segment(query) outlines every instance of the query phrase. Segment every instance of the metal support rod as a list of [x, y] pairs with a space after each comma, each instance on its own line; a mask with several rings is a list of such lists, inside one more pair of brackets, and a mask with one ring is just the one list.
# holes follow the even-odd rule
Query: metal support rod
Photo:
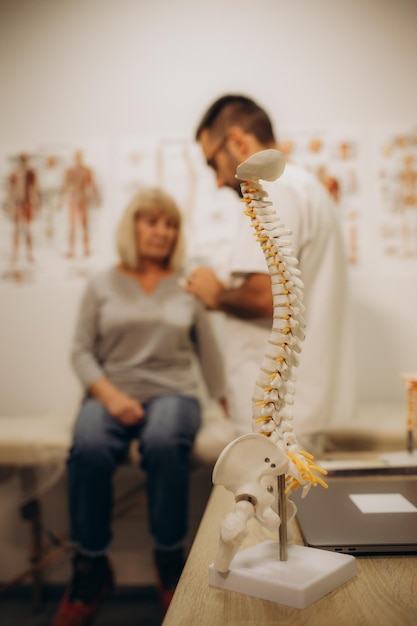
[[284, 561], [288, 560], [287, 537], [287, 504], [285, 492], [286, 485], [285, 478], [285, 474], [282, 474], [277, 477], [278, 497], [278, 513], [280, 518], [279, 535], [279, 553], [280, 561]]

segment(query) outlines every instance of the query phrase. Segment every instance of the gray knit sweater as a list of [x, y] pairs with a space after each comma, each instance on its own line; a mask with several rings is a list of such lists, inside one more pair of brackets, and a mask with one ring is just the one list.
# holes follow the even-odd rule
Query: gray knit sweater
[[89, 280], [82, 298], [71, 353], [73, 367], [86, 391], [94, 381], [104, 376], [112, 382], [122, 391], [142, 402], [162, 394], [177, 393], [199, 397], [201, 390], [198, 375], [198, 360], [211, 397], [218, 399], [225, 396], [222, 356], [209, 314], [197, 299], [183, 290], [178, 284], [179, 274], [174, 274], [160, 281], [155, 290], [149, 294], [143, 291], [137, 282], [114, 267], [99, 273]]

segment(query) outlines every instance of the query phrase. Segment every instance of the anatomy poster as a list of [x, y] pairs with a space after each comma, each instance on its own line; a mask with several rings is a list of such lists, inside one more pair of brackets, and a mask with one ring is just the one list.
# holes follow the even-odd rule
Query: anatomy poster
[[102, 253], [102, 234], [106, 204], [106, 192], [104, 184], [108, 177], [108, 150], [102, 142], [68, 142], [9, 147], [0, 154], [0, 283], [33, 284], [83, 277], [88, 274]]
[[380, 254], [383, 260], [387, 260], [392, 264], [411, 265], [415, 267], [417, 263], [417, 124], [404, 129], [378, 131], [375, 142], [376, 164], [377, 228]]
[[334, 131], [289, 131], [281, 134], [279, 148], [289, 159], [301, 164], [317, 175], [335, 201], [345, 238], [347, 258], [349, 265], [360, 265], [363, 260], [364, 238], [364, 210], [363, 187], [360, 173], [362, 169], [362, 151], [358, 131], [346, 130]]
[[228, 189], [217, 189], [213, 174], [204, 161], [199, 145], [194, 142], [183, 140], [159, 140], [130, 137], [119, 140], [117, 151], [118, 180], [117, 201], [118, 213], [122, 211], [136, 191], [143, 186], [161, 186], [175, 198], [183, 214], [187, 247], [188, 268], [195, 264], [211, 265], [222, 276], [226, 270], [228, 256], [234, 230], [233, 226], [235, 218], [242, 207], [236, 194]]

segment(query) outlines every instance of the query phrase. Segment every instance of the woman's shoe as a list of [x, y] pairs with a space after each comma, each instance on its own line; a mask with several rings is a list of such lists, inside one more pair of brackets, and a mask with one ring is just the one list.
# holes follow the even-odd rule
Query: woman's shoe
[[87, 626], [91, 624], [104, 601], [114, 588], [114, 582], [112, 568], [106, 556], [92, 557], [78, 554], [73, 557], [73, 576], [59, 605], [51, 626]]
[[184, 549], [180, 548], [175, 550], [168, 550], [156, 549], [154, 552], [154, 559], [156, 567], [158, 584], [157, 584], [159, 593], [164, 610], [167, 611], [175, 591], [177, 584], [182, 572], [185, 562]]

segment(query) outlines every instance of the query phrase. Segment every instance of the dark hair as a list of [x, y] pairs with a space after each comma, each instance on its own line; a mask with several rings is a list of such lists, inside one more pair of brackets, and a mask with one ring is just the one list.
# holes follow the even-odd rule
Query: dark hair
[[203, 130], [211, 130], [215, 136], [219, 136], [225, 133], [231, 126], [235, 125], [241, 127], [244, 131], [252, 133], [258, 140], [261, 143], [265, 145], [276, 143], [273, 127], [270, 119], [267, 113], [255, 101], [248, 97], [241, 95], [228, 94], [219, 98], [211, 105], [202, 118], [197, 128], [195, 135], [196, 140], [198, 141]]

